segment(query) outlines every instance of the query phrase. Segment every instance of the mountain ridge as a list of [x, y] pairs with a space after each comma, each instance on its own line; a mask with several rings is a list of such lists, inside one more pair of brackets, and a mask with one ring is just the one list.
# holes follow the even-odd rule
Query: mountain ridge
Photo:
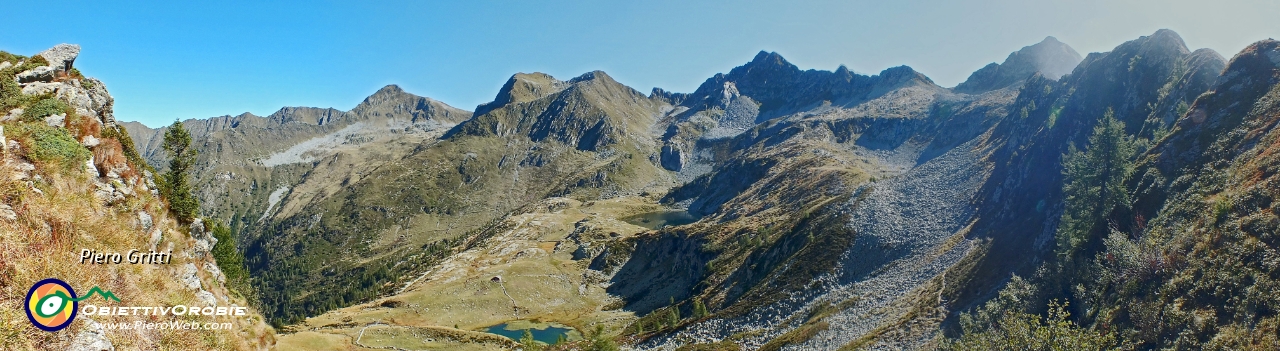
[[[360, 134], [344, 134], [317, 109], [280, 112], [280, 120], [314, 121], [342, 139], [333, 152], [301, 151], [291, 163], [254, 163], [247, 175], [205, 172], [206, 189], [241, 184], [245, 204], [214, 209], [248, 233], [240, 245], [264, 287], [263, 299], [274, 322], [294, 332], [285, 344], [395, 318], [387, 333], [407, 338], [416, 327], [462, 334], [517, 319], [551, 320], [579, 331], [598, 325], [638, 349], [668, 349], [700, 343], [764, 349], [937, 348], [961, 331], [962, 317], [1000, 296], [1014, 276], [1032, 276], [1052, 255], [1066, 201], [1063, 155], [1088, 146], [1090, 133], [1108, 114], [1124, 124], [1146, 166], [1161, 169], [1163, 179], [1182, 178], [1176, 170], [1208, 163], [1199, 153], [1241, 127], [1230, 119], [1252, 112], [1247, 104], [1209, 109], [1266, 96], [1276, 80], [1261, 80], [1280, 60], [1268, 42], [1259, 42], [1228, 62], [1211, 49], [1189, 50], [1176, 32], [1161, 30], [1084, 57], [1052, 37], [1009, 54], [1004, 63], [987, 65], [956, 88], [944, 88], [908, 66], [890, 67], [875, 75], [858, 75], [841, 66], [834, 71], [801, 70], [776, 53], [761, 51], [751, 61], [705, 80], [693, 93], [676, 93], [654, 87], [647, 96], [597, 70], [563, 81], [542, 73], [514, 73], [492, 99], [463, 120], [461, 112], [437, 118], [442, 124], [393, 139], [361, 139]], [[1148, 219], [1163, 216], [1164, 192], [1184, 200], [1183, 189], [1132, 180], [1136, 210]], [[652, 229], [633, 219], [676, 208], [695, 218], [692, 223]], [[409, 112], [439, 109], [424, 97], [407, 109], [383, 109], [411, 127], [426, 123]], [[1266, 145], [1265, 126], [1251, 125], [1240, 147]], [[1096, 318], [1072, 299], [1078, 324]], [[1266, 176], [1269, 159], [1259, 155], [1260, 166], [1238, 166]], [[400, 93], [388, 86], [374, 95]]]

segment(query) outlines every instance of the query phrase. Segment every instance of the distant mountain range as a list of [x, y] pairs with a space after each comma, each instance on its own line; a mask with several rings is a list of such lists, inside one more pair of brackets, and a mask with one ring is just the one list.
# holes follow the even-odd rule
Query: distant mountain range
[[[961, 317], [1010, 294], [1006, 288], [1015, 274], [1037, 287], [1020, 311], [1043, 313], [1049, 301], [1068, 301], [1073, 323], [1140, 348], [1261, 345], [1274, 338], [1280, 299], [1261, 292], [1276, 282], [1277, 185], [1276, 132], [1280, 50], [1275, 41], [1259, 41], [1229, 61], [1209, 49], [1189, 50], [1175, 32], [1163, 30], [1084, 57], [1051, 36], [980, 69], [955, 88], [942, 87], [906, 65], [871, 74], [800, 69], [775, 53], [761, 52], [750, 62], [709, 78], [691, 94], [654, 89], [646, 95], [597, 70], [563, 81], [542, 73], [514, 74], [493, 99], [469, 112], [388, 85], [350, 111], [287, 107], [265, 118], [248, 114], [184, 121], [201, 151], [194, 176], [205, 216], [230, 221], [249, 264], [266, 316], [287, 331], [279, 344], [286, 349], [311, 339], [373, 347], [402, 345], [345, 339], [375, 322], [390, 341], [430, 331], [442, 343], [487, 342], [477, 330], [514, 320], [553, 322], [583, 333], [600, 326], [606, 336], [640, 349], [918, 349], [945, 346], [947, 338], [962, 335]], [[1126, 192], [1125, 203], [1098, 205], [1080, 257], [1062, 254], [1064, 209], [1085, 201], [1071, 190], [1063, 157], [1085, 149], [1110, 113], [1136, 151], [1123, 162], [1133, 172], [1115, 187]], [[159, 169], [166, 163], [158, 147], [164, 130], [124, 122], [140, 153]], [[1142, 247], [1154, 269], [1115, 263], [1125, 242]], [[693, 223], [649, 229], [664, 211], [677, 211]], [[1133, 287], [1110, 279], [1122, 276], [1139, 283]]]

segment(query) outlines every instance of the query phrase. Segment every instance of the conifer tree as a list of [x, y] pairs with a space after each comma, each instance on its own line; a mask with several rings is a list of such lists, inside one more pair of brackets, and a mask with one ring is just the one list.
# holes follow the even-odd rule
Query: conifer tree
[[1107, 231], [1107, 216], [1116, 209], [1129, 204], [1129, 195], [1124, 184], [1134, 171], [1133, 159], [1137, 150], [1133, 138], [1125, 133], [1125, 124], [1117, 119], [1110, 108], [1094, 128], [1085, 151], [1078, 151], [1073, 145], [1064, 157], [1064, 185], [1063, 189], [1066, 205], [1057, 233], [1058, 253], [1063, 259], [1070, 261], [1088, 244], [1101, 239]]
[[182, 223], [190, 223], [197, 215], [199, 208], [198, 201], [192, 193], [189, 177], [189, 172], [196, 159], [196, 150], [191, 147], [192, 138], [181, 122], [176, 120], [165, 133], [162, 146], [170, 158], [169, 170], [163, 175], [160, 189], [165, 197], [169, 202], [171, 211]]

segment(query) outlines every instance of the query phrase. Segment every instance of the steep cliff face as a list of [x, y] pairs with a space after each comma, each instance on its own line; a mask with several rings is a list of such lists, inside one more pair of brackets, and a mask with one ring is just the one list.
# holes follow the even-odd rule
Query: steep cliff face
[[[113, 100], [102, 81], [82, 76], [73, 66], [80, 47], [63, 44], [28, 58], [0, 51], [0, 102], [7, 114], [0, 120], [3, 136], [0, 140], [0, 292], [0, 349], [96, 350], [185, 348], [206, 349], [268, 349], [274, 342], [274, 333], [251, 307], [245, 316], [218, 319], [228, 324], [217, 330], [197, 330], [132, 328], [135, 323], [213, 322], [204, 318], [168, 315], [155, 317], [86, 315], [80, 310], [67, 328], [56, 332], [40, 331], [31, 326], [21, 311], [28, 308], [27, 292], [37, 281], [53, 277], [69, 283], [90, 304], [106, 307], [123, 306], [248, 306], [249, 300], [225, 286], [226, 278], [210, 251], [220, 244], [202, 224], [182, 225], [169, 214], [165, 200], [156, 195], [153, 173], [135, 151], [129, 134], [114, 121]], [[131, 263], [130, 251], [164, 253], [163, 264]], [[98, 254], [119, 254], [122, 262], [94, 264], [81, 259], [85, 250]], [[115, 301], [100, 302], [91, 292], [94, 286], [119, 298]]]

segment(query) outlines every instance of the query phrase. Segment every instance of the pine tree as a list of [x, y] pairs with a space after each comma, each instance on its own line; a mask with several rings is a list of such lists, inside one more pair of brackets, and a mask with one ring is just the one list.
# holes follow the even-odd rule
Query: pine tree
[[524, 348], [524, 350], [540, 350], [541, 348], [533, 337], [532, 333], [529, 329], [525, 329], [519, 341], [519, 342]]
[[220, 269], [227, 278], [229, 285], [243, 293], [247, 293], [250, 287], [248, 283], [249, 277], [244, 262], [244, 257], [236, 248], [235, 232], [222, 223], [215, 221], [210, 221], [211, 223], [213, 236], [218, 240], [211, 251]]
[[170, 158], [169, 170], [163, 175], [160, 189], [165, 197], [169, 202], [171, 211], [182, 223], [190, 223], [197, 215], [199, 208], [197, 200], [192, 193], [188, 174], [196, 159], [196, 150], [191, 147], [192, 137], [185, 129], [180, 121], [175, 121], [168, 129], [165, 134], [162, 146]]
[[707, 316], [708, 312], [703, 302], [699, 299], [695, 299], [693, 303], [693, 318], [702, 318]]
[[1073, 145], [1064, 157], [1064, 193], [1066, 205], [1058, 230], [1058, 254], [1068, 262], [1091, 242], [1098, 241], [1107, 230], [1107, 216], [1120, 206], [1128, 206], [1129, 196], [1124, 184], [1134, 171], [1133, 161], [1136, 151], [1134, 139], [1124, 132], [1125, 124], [1117, 119], [1109, 108], [1103, 117], [1094, 128], [1086, 150], [1078, 151]]

